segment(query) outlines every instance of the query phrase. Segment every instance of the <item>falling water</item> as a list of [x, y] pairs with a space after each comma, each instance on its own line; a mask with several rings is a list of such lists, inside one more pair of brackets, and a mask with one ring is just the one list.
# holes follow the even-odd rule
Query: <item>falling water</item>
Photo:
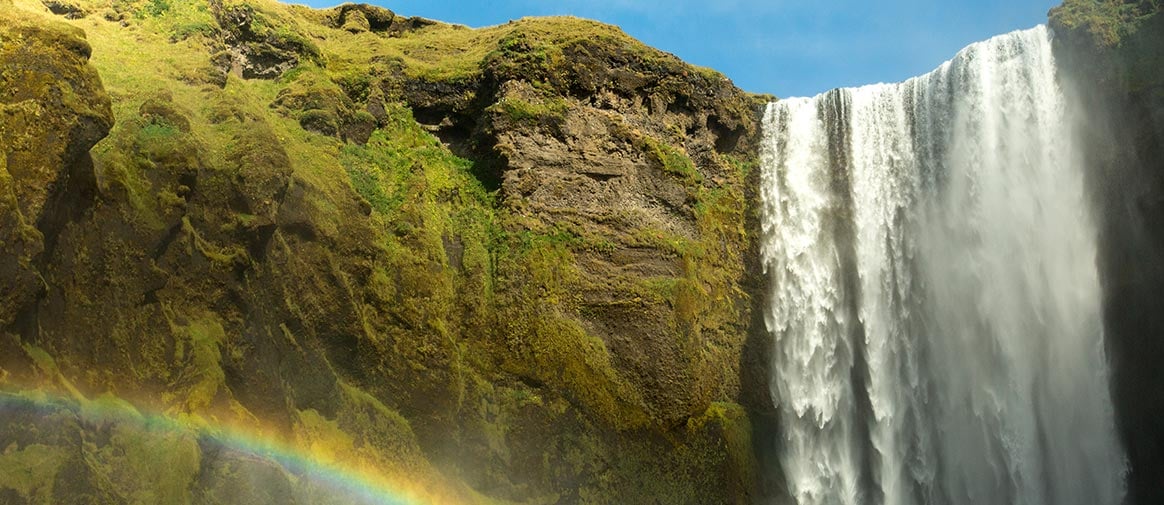
[[1048, 29], [1039, 27], [971, 45], [932, 73], [901, 83], [832, 91], [810, 99], [788, 99], [769, 105], [764, 122], [763, 176], [763, 262], [771, 284], [766, 324], [773, 339], [771, 391], [784, 433], [779, 450], [788, 490], [798, 504], [1000, 504], [1113, 505], [1123, 501], [1125, 461], [1115, 433], [1101, 323], [1095, 228], [1085, 197], [1081, 167], [1066, 119], [1066, 104], [1057, 83]]

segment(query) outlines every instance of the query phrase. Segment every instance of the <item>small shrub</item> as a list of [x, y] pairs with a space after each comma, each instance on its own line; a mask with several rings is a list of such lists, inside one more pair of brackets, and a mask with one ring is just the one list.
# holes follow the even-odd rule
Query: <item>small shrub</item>
[[169, 12], [172, 7], [170, 0], [148, 0], [143, 9], [145, 15], [149, 17], [159, 17], [168, 12]]

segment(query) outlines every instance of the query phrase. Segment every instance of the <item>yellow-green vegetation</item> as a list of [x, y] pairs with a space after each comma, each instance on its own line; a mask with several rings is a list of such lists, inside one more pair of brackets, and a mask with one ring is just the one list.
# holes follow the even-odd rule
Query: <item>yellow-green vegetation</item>
[[637, 145], [648, 153], [654, 161], [660, 165], [664, 171], [682, 178], [685, 184], [693, 188], [699, 187], [702, 177], [686, 154], [679, 148], [659, 141], [653, 137], [636, 132], [632, 132]]
[[196, 438], [192, 433], [174, 427], [151, 426], [150, 422], [125, 406], [111, 408], [127, 409], [107, 424], [110, 433], [108, 442], [96, 448], [88, 455], [87, 462], [95, 471], [97, 479], [108, 483], [111, 494], [124, 498], [129, 503], [141, 504], [154, 503], [185, 503], [200, 466], [200, 453]]
[[[485, 67], [500, 75], [513, 76], [520, 75], [536, 87], [564, 92], [568, 89], [567, 79], [574, 69], [567, 68], [578, 64], [578, 54], [566, 54], [581, 51], [585, 57], [585, 47], [603, 46], [617, 48], [618, 52], [641, 61], [646, 67], [665, 61], [675, 61], [673, 56], [654, 50], [629, 37], [620, 28], [591, 21], [568, 17], [555, 18], [526, 18], [490, 29], [490, 33], [498, 37], [492, 45], [497, 48], [485, 56]], [[712, 70], [699, 67], [687, 66], [691, 71], [699, 73], [709, 79], [722, 79], [722, 75]]]
[[[363, 197], [383, 216], [388, 217], [400, 211], [408, 198], [424, 197], [422, 201], [414, 202], [420, 206], [435, 206], [448, 203], [450, 207], [492, 207], [492, 199], [470, 173], [471, 163], [453, 155], [433, 136], [420, 128], [407, 108], [399, 104], [387, 104], [387, 118], [366, 145], [346, 145], [340, 149], [340, 160], [346, 170], [355, 189]], [[440, 223], [428, 230], [432, 236], [439, 237], [446, 223]]]
[[[0, 406], [6, 413], [0, 424], [9, 444], [0, 453], [0, 489], [15, 491], [16, 496], [30, 503], [57, 503], [80, 491], [95, 500], [137, 504], [158, 503], [189, 503], [189, 489], [199, 470], [200, 460], [195, 433], [145, 418], [125, 402], [111, 399], [77, 402], [60, 400], [37, 392], [17, 394], [0, 391]], [[85, 442], [80, 446], [74, 442], [83, 438]], [[86, 433], [81, 426], [86, 426], [93, 431]]]
[[1100, 47], [1116, 47], [1124, 37], [1136, 31], [1140, 23], [1158, 12], [1163, 4], [1158, 0], [1065, 0], [1062, 4], [1052, 9], [1049, 14], [1052, 22], [1072, 30], [1079, 29], [1086, 30]]
[[0, 487], [13, 490], [23, 499], [39, 503], [50, 503], [53, 492], [52, 485], [60, 471], [66, 458], [67, 448], [50, 446], [39, 444], [33, 444], [23, 448], [8, 447], [0, 453]]
[[1164, 77], [1161, 71], [1164, 66], [1164, 55], [1159, 49], [1164, 46], [1164, 5], [1156, 0], [1124, 1], [1069, 0], [1050, 11], [1050, 21], [1063, 45], [1072, 48], [1067, 53], [1066, 67], [1074, 66], [1080, 74], [1107, 81], [1114, 77], [1117, 81], [1108, 83], [1106, 93], [1156, 94]]
[[530, 124], [535, 126], [543, 123], [563, 120], [568, 107], [567, 103], [561, 98], [553, 97], [535, 102], [531, 102], [515, 97], [504, 97], [491, 107], [503, 113], [513, 122]]
[[648, 422], [639, 396], [614, 369], [607, 349], [602, 341], [588, 334], [568, 313], [578, 305], [577, 294], [569, 291], [579, 283], [570, 247], [578, 239], [569, 233], [560, 231], [549, 235], [522, 233], [515, 237], [503, 237], [505, 252], [498, 257], [502, 296], [498, 316], [502, 326], [501, 334], [510, 348], [517, 353], [504, 360], [504, 368], [520, 376], [555, 385], [596, 415], [603, 422], [620, 429], [641, 427]]
[[4, 293], [0, 295], [0, 325], [10, 324], [17, 318], [17, 307], [31, 302], [44, 286], [31, 263], [52, 241], [46, 241], [42, 228], [52, 228], [56, 222], [43, 220], [53, 203], [52, 189], [62, 182], [62, 172], [83, 163], [83, 152], [101, 137], [109, 127], [109, 101], [94, 70], [85, 63], [91, 51], [82, 31], [72, 26], [9, 7], [0, 11], [0, 26], [4, 27], [0, 40], [0, 220], [0, 270], [7, 272]]
[[[404, 423], [390, 428], [408, 433], [407, 423], [370, 398], [352, 398], [352, 410], [341, 412], [338, 421], [326, 419], [313, 409], [298, 414], [296, 436], [301, 442], [288, 452], [278, 441], [248, 427], [244, 430], [212, 425], [196, 419], [141, 414], [129, 403], [107, 396], [91, 400], [66, 400], [38, 392], [16, 393], [0, 392], [0, 407], [6, 412], [0, 424], [7, 445], [0, 453], [0, 495], [6, 503], [61, 503], [79, 497], [101, 503], [153, 504], [210, 503], [275, 503], [298, 502], [321, 503], [365, 503], [347, 489], [312, 472], [315, 468], [342, 473], [345, 479], [367, 479], [381, 472], [400, 472], [398, 464], [419, 452], [413, 443], [384, 439], [386, 425]], [[389, 493], [410, 490], [408, 482], [370, 481]], [[409, 475], [418, 477], [432, 472], [429, 468], [408, 468]], [[279, 461], [301, 461], [293, 468], [281, 468]], [[421, 493], [419, 499], [439, 498], [439, 494]]]
[[177, 317], [168, 314], [167, 318], [174, 334], [174, 362], [180, 366], [178, 374], [173, 380], [174, 385], [186, 386], [187, 395], [183, 409], [189, 412], [205, 412], [211, 405], [215, 397], [225, 385], [225, 377], [222, 367], [221, 346], [225, 343], [226, 337], [221, 324], [212, 313], [204, 315], [202, 319], [198, 319], [181, 324], [173, 319]]

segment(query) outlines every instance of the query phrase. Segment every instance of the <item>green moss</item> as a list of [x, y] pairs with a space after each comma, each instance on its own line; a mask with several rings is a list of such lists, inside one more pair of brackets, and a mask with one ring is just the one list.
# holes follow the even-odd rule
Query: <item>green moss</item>
[[752, 438], [753, 434], [750, 419], [744, 408], [740, 404], [721, 402], [713, 402], [702, 416], [688, 420], [687, 429], [692, 432], [703, 430], [713, 427], [722, 431], [722, 436], [726, 444], [726, 451], [734, 470], [733, 474], [738, 475], [741, 481], [749, 484], [755, 481], [756, 477], [753, 470], [757, 467], [753, 450]]
[[60, 371], [56, 362], [48, 352], [37, 346], [26, 344], [23, 347], [26, 354], [32, 359], [34, 364], [40, 369], [42, 373], [52, 377], [59, 375]]
[[[541, 18], [520, 20], [505, 26], [506, 30], [501, 32], [495, 49], [484, 58], [482, 67], [503, 78], [528, 81], [541, 89], [565, 96], [570, 94], [572, 85], [579, 79], [584, 80], [591, 76], [583, 75], [592, 69], [577, 66], [579, 62], [566, 57], [567, 52], [588, 55], [616, 55], [621, 58], [631, 57], [646, 67], [662, 68], [677, 61], [673, 57], [648, 47], [628, 36], [616, 27], [577, 18]], [[720, 75], [708, 69], [691, 68], [696, 72], [720, 79]]]
[[353, 69], [341, 74], [335, 75], [331, 79], [340, 86], [348, 97], [357, 102], [366, 102], [369, 96], [372, 86], [372, 76], [366, 71], [362, 69]]
[[[35, 227], [33, 223], [29, 223], [23, 214], [16, 193], [16, 185], [6, 166], [6, 154], [0, 152], [0, 221], [6, 225], [10, 226], [13, 240], [0, 246], [0, 250], [10, 253], [19, 253], [18, 261], [24, 265], [28, 265], [34, 256], [40, 252], [38, 245], [43, 243], [43, 234]], [[0, 115], [4, 112], [0, 106]]]
[[[0, 489], [12, 490], [30, 503], [57, 503], [75, 500], [140, 504], [153, 503], [189, 503], [191, 487], [199, 469], [200, 451], [193, 432], [175, 421], [143, 417], [134, 407], [122, 400], [106, 396], [91, 400], [68, 401], [39, 392], [0, 393], [0, 406], [13, 415], [6, 417], [0, 427], [4, 436], [18, 440], [31, 438], [38, 442], [22, 446], [14, 442], [0, 451]], [[85, 440], [83, 446], [74, 446], [72, 440]]]
[[469, 204], [464, 207], [470, 211], [491, 205], [491, 199], [480, 184], [472, 175], [472, 163], [456, 156], [442, 146], [438, 140], [420, 127], [412, 118], [409, 110], [398, 104], [389, 104], [388, 117], [383, 128], [374, 132], [366, 145], [345, 145], [340, 152], [340, 160], [349, 175], [353, 188], [382, 214], [389, 215], [417, 197], [423, 199], [419, 203], [428, 208], [442, 207], [448, 210], [459, 204]]
[[548, 384], [612, 427], [619, 429], [629, 429], [645, 425], [648, 421], [640, 398], [629, 382], [616, 371], [604, 342], [586, 332], [577, 321], [567, 314], [578, 302], [575, 287], [579, 285], [576, 261], [569, 248], [579, 242], [578, 236], [566, 230], [559, 229], [544, 233], [523, 232], [502, 235], [495, 247], [499, 278], [502, 282], [499, 307], [502, 330], [510, 354], [503, 366], [513, 373]]
[[343, 402], [335, 420], [327, 420], [313, 411], [300, 412], [301, 436], [311, 437], [311, 446], [324, 446], [324, 452], [333, 453], [337, 460], [354, 466], [363, 465], [373, 466], [390, 475], [413, 474], [419, 477], [431, 471], [426, 462], [408, 420], [365, 391], [349, 383], [340, 382]]
[[748, 93], [747, 96], [748, 100], [752, 107], [758, 110], [763, 110], [768, 104], [780, 100], [777, 96], [767, 93]]
[[1070, 46], [1064, 57], [1070, 61], [1063, 63], [1087, 74], [1088, 78], [1102, 81], [1110, 92], [1147, 96], [1155, 95], [1164, 79], [1164, 54], [1161, 50], [1164, 44], [1164, 4], [1154, 0], [1128, 1], [1068, 0], [1050, 12], [1051, 23], [1062, 43]]
[[584, 435], [562, 437], [554, 442], [568, 448], [564, 460], [558, 463], [559, 475], [586, 475], [575, 487], [579, 503], [749, 503], [755, 500], [753, 493], [756, 485], [755, 462], [751, 452], [751, 430], [749, 420], [740, 406], [732, 403], [713, 403], [706, 412], [691, 419], [681, 431], [683, 443], [674, 438], [659, 440], [639, 432], [612, 446], [597, 437]]
[[185, 40], [195, 36], [206, 37], [211, 37], [218, 33], [218, 27], [209, 19], [190, 19], [174, 23], [171, 32], [171, 40], [176, 42]]
[[[647, 140], [647, 145], [650, 149], [650, 152], [654, 157], [662, 166], [665, 171], [679, 176], [693, 183], [699, 183], [702, 179], [702, 175], [695, 169], [694, 165], [685, 153], [670, 145]], [[643, 137], [647, 139], [651, 137]]]
[[123, 411], [111, 425], [108, 443], [94, 450], [89, 456], [88, 463], [93, 468], [96, 478], [107, 483], [111, 494], [122, 497], [128, 503], [140, 504], [155, 503], [187, 503], [200, 466], [200, 450], [194, 434], [181, 428], [153, 425], [149, 421], [130, 411]]
[[544, 82], [553, 76], [554, 68], [564, 62], [560, 46], [532, 31], [516, 30], [501, 38], [497, 45], [497, 50], [486, 58], [486, 65], [493, 65], [499, 73], [511, 75], [523, 73], [525, 79], [531, 82]]
[[748, 175], [759, 168], [759, 159], [755, 157], [748, 159], [724, 154], [723, 158], [732, 168], [736, 184], [741, 183], [747, 180]]
[[227, 340], [221, 322], [212, 314], [204, 314], [199, 318], [191, 320], [179, 315], [166, 314], [174, 340], [174, 363], [177, 370], [174, 380], [175, 384], [184, 389], [186, 397], [183, 403], [184, 410], [188, 412], [204, 412], [210, 406], [220, 391], [225, 390], [225, 373], [222, 367], [222, 349]]
[[298, 19], [289, 12], [287, 6], [272, 2], [243, 0], [227, 0], [222, 3], [225, 11], [244, 12], [249, 24], [244, 27], [224, 27], [228, 29], [246, 29], [256, 38], [276, 47], [291, 50], [310, 59], [318, 59], [322, 54], [318, 46], [303, 34], [302, 26]]
[[[381, 179], [380, 171], [368, 166], [360, 164], [355, 161], [349, 161], [346, 165], [352, 186], [360, 196], [370, 203], [373, 209], [383, 214], [388, 214], [398, 207], [401, 201], [389, 197], [384, 188], [385, 181]], [[349, 155], [359, 159], [361, 153]]]
[[335, 136], [339, 131], [339, 119], [333, 111], [316, 109], [304, 111], [300, 116], [299, 123], [306, 130], [328, 136]]
[[53, 495], [53, 484], [68, 458], [68, 448], [64, 447], [32, 444], [19, 449], [14, 444], [0, 451], [0, 489], [8, 489], [15, 490], [21, 498], [32, 503], [51, 503]]
[[546, 98], [533, 102], [512, 96], [506, 96], [490, 107], [502, 113], [508, 120], [518, 124], [524, 124], [532, 126], [544, 125], [557, 126], [563, 121], [568, 110], [568, 103], [562, 98]]
[[637, 129], [633, 129], [622, 123], [617, 123], [615, 131], [617, 135], [629, 140], [636, 148], [644, 152], [659, 168], [668, 173], [679, 177], [688, 188], [694, 189], [703, 183], [703, 177], [682, 148], [665, 142]]
[[[153, 149], [161, 147], [169, 151], [173, 146], [173, 140], [178, 137], [181, 133], [176, 127], [168, 123], [162, 122], [150, 123], [142, 127], [138, 132], [137, 142], [145, 149]], [[157, 155], [164, 155], [164, 153], [150, 153]]]
[[187, 254], [192, 255], [196, 253], [209, 260], [214, 267], [229, 272], [233, 271], [249, 262], [249, 256], [242, 244], [234, 244], [223, 246], [217, 245], [207, 240], [196, 230], [188, 217], [183, 217], [181, 222], [182, 230], [186, 235], [188, 242]]

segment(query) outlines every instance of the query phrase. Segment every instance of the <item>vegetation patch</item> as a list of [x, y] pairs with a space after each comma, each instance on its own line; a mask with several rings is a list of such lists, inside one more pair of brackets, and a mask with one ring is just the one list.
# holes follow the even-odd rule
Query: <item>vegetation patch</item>
[[508, 120], [518, 124], [523, 124], [533, 126], [545, 125], [558, 126], [564, 121], [568, 106], [567, 102], [561, 98], [551, 98], [535, 101], [530, 101], [514, 96], [506, 96], [490, 107], [495, 110], [501, 112]]
[[1062, 4], [1051, 9], [1049, 15], [1052, 22], [1070, 29], [1084, 29], [1090, 34], [1098, 47], [1117, 47], [1123, 38], [1137, 30], [1141, 22], [1156, 14], [1164, 5], [1158, 0], [1065, 0]]

